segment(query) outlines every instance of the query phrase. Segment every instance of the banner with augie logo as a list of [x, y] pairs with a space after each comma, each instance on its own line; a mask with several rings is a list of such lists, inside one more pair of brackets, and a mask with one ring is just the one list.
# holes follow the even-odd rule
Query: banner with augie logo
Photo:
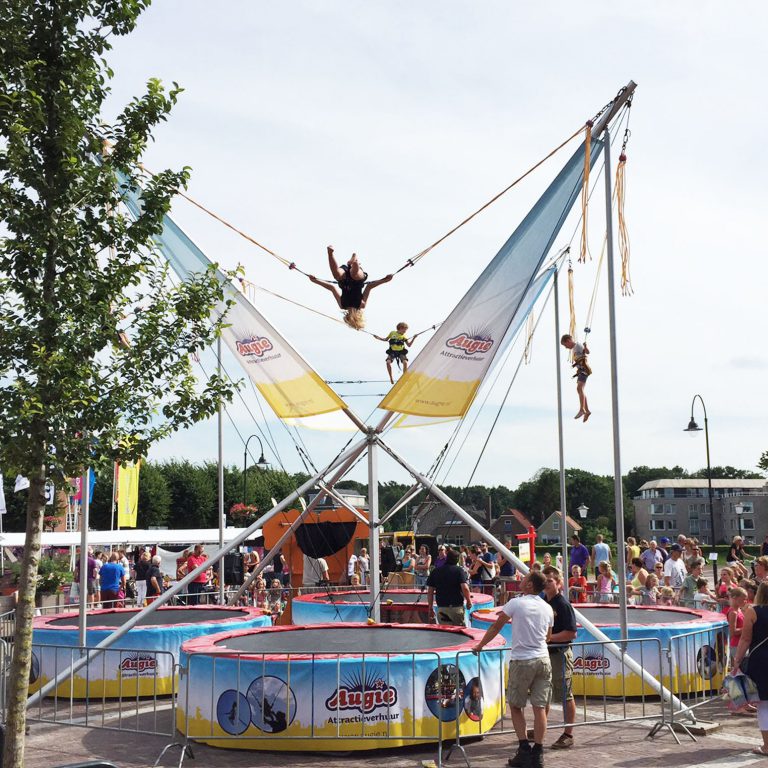
[[[539, 274], [544, 260], [581, 190], [584, 165], [584, 147], [583, 143], [508, 240], [381, 403], [379, 408], [404, 414], [434, 418], [461, 417], [468, 411], [479, 388], [501, 350], [505, 348], [521, 325], [551, 275], [549, 271]], [[602, 141], [592, 140], [591, 163], [596, 161], [602, 148]]]

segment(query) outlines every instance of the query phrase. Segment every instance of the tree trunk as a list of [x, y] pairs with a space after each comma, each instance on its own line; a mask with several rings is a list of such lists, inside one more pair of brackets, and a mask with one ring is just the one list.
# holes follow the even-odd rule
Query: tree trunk
[[26, 711], [32, 650], [32, 625], [34, 616], [36, 587], [41, 548], [41, 531], [45, 500], [44, 488], [45, 478], [42, 470], [40, 476], [30, 479], [27, 514], [26, 539], [20, 574], [13, 656], [8, 683], [8, 712], [2, 768], [23, 768], [25, 739]]

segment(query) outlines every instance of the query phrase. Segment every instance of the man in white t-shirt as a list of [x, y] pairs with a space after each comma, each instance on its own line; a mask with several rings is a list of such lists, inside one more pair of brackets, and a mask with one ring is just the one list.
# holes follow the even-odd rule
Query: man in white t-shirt
[[347, 568], [347, 583], [350, 584], [352, 583], [352, 575], [359, 574], [358, 557], [353, 552], [350, 557], [348, 561]]
[[[553, 609], [538, 596], [544, 589], [546, 580], [540, 572], [530, 572], [521, 582], [521, 597], [513, 599], [505, 604], [495, 623], [489, 627], [483, 637], [473, 648], [473, 652], [478, 652], [497, 635], [508, 621], [512, 621], [512, 634], [507, 699], [510, 706], [512, 720], [519, 743], [518, 751], [507, 763], [512, 768], [541, 768], [543, 764], [543, 742], [547, 721], [546, 709], [550, 702], [552, 687], [552, 674], [548, 645], [554, 622]], [[534, 717], [534, 745], [529, 743], [524, 710], [529, 697]]]
[[303, 558], [303, 586], [323, 586], [329, 584], [329, 572], [327, 563], [324, 558], [314, 558], [305, 554]]
[[687, 571], [682, 558], [682, 547], [678, 544], [674, 544], [670, 547], [669, 556], [664, 565], [664, 582], [666, 586], [669, 586], [677, 590], [681, 587], [687, 575]]

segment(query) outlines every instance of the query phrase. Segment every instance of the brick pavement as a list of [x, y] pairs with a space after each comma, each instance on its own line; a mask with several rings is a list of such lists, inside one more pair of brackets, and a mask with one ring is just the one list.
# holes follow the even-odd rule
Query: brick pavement
[[[650, 727], [645, 723], [632, 723], [578, 726], [576, 730], [575, 746], [566, 753], [545, 750], [545, 764], [549, 766], [596, 766], [600, 768], [647, 768], [651, 766], [678, 766], [682, 768], [736, 768], [753, 765], [768, 765], [765, 759], [751, 754], [750, 750], [760, 742], [755, 717], [730, 717], [721, 702], [714, 702], [699, 716], [719, 721], [723, 727], [713, 734], [698, 737], [696, 744], [682, 734], [680, 747], [668, 731], [651, 741], [644, 739]], [[26, 768], [47, 768], [87, 760], [110, 760], [121, 768], [145, 768], [154, 764], [168, 738], [134, 733], [33, 723], [27, 744]], [[331, 766], [343, 768], [380, 768], [384, 760], [388, 768], [415, 768], [436, 757], [435, 745], [407, 748], [350, 753], [267, 753], [216, 749], [201, 745], [193, 745], [194, 759], [187, 757], [183, 764], [189, 768], [199, 768], [289, 765], [293, 768], [317, 768]], [[510, 734], [475, 739], [464, 747], [472, 768], [503, 768], [513, 749], [514, 741]], [[175, 749], [166, 754], [161, 766], [179, 765], [180, 750]], [[456, 751], [444, 764], [461, 768], [465, 765], [460, 752]], [[556, 738], [558, 730], [551, 730], [545, 742], [550, 743]]]

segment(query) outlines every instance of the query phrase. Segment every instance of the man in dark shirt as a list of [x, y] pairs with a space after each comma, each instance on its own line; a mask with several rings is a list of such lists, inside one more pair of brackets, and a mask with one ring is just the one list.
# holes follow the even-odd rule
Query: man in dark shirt
[[567, 749], [573, 746], [573, 724], [576, 718], [576, 707], [572, 689], [573, 659], [571, 644], [577, 633], [577, 625], [574, 610], [562, 594], [563, 585], [562, 574], [555, 566], [546, 566], [541, 570], [545, 578], [544, 598], [554, 612], [554, 623], [549, 644], [549, 652], [552, 669], [552, 701], [561, 703], [563, 707], [565, 728], [562, 734], [552, 745], [552, 749]]
[[428, 595], [428, 605], [430, 618], [434, 615], [433, 609], [436, 598], [438, 608], [437, 615], [437, 623], [446, 625], [465, 626], [465, 601], [467, 610], [471, 610], [472, 602], [465, 571], [458, 566], [459, 554], [456, 550], [448, 549], [446, 556], [446, 563], [432, 571], [427, 579]]
[[160, 566], [161, 560], [160, 556], [155, 555], [152, 559], [146, 576], [147, 590], [146, 598], [148, 603], [156, 599], [163, 592], [163, 578]]

